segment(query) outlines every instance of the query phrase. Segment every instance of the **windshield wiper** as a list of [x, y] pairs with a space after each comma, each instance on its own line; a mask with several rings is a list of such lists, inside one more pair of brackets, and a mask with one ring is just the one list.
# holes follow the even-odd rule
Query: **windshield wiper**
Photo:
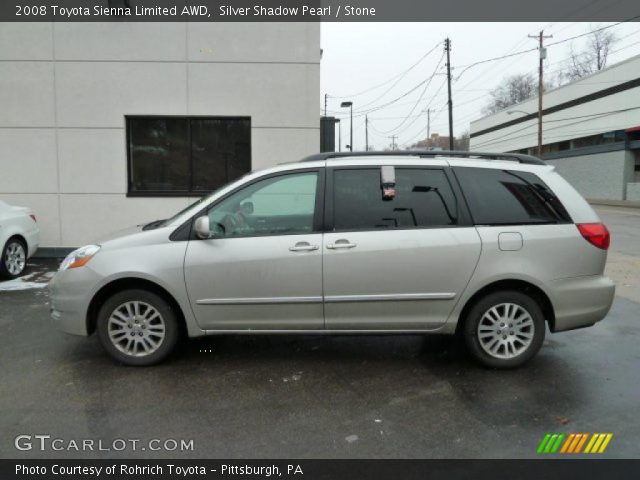
[[159, 227], [164, 223], [166, 219], [159, 219], [161, 220], [156, 220], [151, 222], [144, 225], [143, 224], [142, 230], [144, 231], [148, 230], [152, 230]]

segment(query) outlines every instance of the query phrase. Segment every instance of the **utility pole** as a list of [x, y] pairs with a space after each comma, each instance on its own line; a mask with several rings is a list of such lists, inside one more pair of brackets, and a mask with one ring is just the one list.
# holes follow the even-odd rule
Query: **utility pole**
[[453, 124], [453, 107], [451, 85], [451, 64], [450, 60], [451, 42], [449, 38], [445, 38], [445, 48], [447, 59], [446, 65], [447, 69], [448, 98], [449, 131], [449, 149], [452, 150], [454, 149]]
[[324, 99], [324, 115], [326, 118], [327, 114], [327, 100], [328, 96], [325, 92]]
[[543, 107], [543, 95], [544, 91], [543, 76], [543, 62], [546, 57], [546, 50], [543, 45], [544, 39], [552, 38], [552, 35], [544, 36], [544, 30], [541, 30], [537, 36], [529, 35], [529, 38], [537, 39], [539, 42], [539, 77], [538, 100], [538, 144], [537, 151], [538, 157], [542, 157], [543, 129], [542, 125]]
[[368, 117], [369, 116], [365, 115], [365, 151], [369, 151], [368, 138]]
[[430, 137], [430, 108], [428, 108], [427, 111], [427, 147], [428, 149], [428, 144]]
[[391, 138], [392, 142], [392, 144], [391, 146], [393, 151], [397, 150], [396, 149], [396, 145], [395, 140], [397, 137], [397, 135], [394, 135], [387, 138]]

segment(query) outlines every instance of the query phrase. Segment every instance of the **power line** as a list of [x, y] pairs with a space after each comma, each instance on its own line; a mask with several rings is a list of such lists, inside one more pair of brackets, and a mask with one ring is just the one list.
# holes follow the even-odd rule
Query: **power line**
[[[360, 96], [383, 86], [397, 79], [400, 80], [405, 76], [419, 64], [425, 59], [440, 46], [442, 42], [440, 40], [433, 48], [428, 51], [417, 61], [413, 64], [407, 69], [400, 73], [381, 83], [362, 91], [349, 95], [337, 96], [329, 95], [330, 98], [334, 98], [338, 99], [355, 97]], [[394, 85], [381, 96], [383, 96], [392, 88], [398, 83], [397, 81]]]
[[[543, 120], [543, 124], [554, 123], [570, 120], [579, 120], [579, 121], [570, 123], [565, 125], [561, 125], [561, 127], [571, 126], [595, 119], [619, 113], [640, 109], [640, 106], [636, 107], [633, 107], [585, 115], [555, 119]], [[535, 127], [535, 124], [529, 124], [504, 136], [502, 136], [498, 139], [492, 139], [475, 145], [474, 147], [483, 146], [502, 142], [508, 140], [512, 140], [530, 135], [530, 133], [519, 135], [514, 137], [513, 135], [529, 128]]]
[[409, 129], [412, 125], [416, 123], [417, 119], [423, 116], [425, 112], [429, 112], [429, 108], [430, 108], [433, 102], [438, 96], [439, 93], [447, 82], [445, 79], [429, 102], [420, 114], [416, 115], [413, 121], [408, 124], [405, 128], [398, 132], [397, 131], [398, 135], [402, 134]]
[[[402, 146], [406, 146], [407, 145], [413, 141], [418, 137], [426, 130], [427, 130], [428, 125], [427, 125], [423, 128], [416, 134], [408, 140], [404, 142], [403, 142]], [[441, 109], [437, 111], [435, 116], [431, 118], [432, 123], [446, 108], [447, 108], [448, 104], [445, 104], [444, 106], [440, 108]]]
[[428, 82], [428, 78], [415, 85], [412, 88], [393, 100], [379, 106], [368, 109], [357, 111], [354, 114], [354, 118], [357, 117], [363, 116], [374, 111], [376, 111], [391, 105], [404, 98], [412, 93]]
[[[469, 69], [478, 65], [508, 58], [539, 50], [535, 48], [528, 49], [508, 54], [479, 61], [466, 65], [459, 66], [456, 68], [463, 68], [462, 72], [457, 76], [456, 81]], [[640, 14], [622, 21], [584, 33], [551, 43], [547, 44], [547, 47], [558, 45], [579, 38], [623, 24], [631, 21], [640, 18]]]
[[428, 79], [420, 95], [413, 105], [409, 112], [405, 117], [399, 124], [392, 128], [386, 131], [385, 133], [391, 133], [399, 129], [403, 125], [405, 124], [409, 117], [415, 110], [435, 77], [445, 55], [444, 51], [433, 72]]

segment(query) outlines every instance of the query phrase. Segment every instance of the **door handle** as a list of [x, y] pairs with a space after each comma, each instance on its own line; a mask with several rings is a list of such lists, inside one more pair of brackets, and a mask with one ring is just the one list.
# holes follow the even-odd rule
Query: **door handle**
[[293, 246], [288, 249], [293, 252], [304, 251], [314, 251], [319, 249], [319, 245], [312, 245], [307, 242], [298, 242]]
[[328, 244], [327, 247], [329, 249], [349, 249], [353, 248], [357, 246], [357, 244], [349, 242], [348, 240], [344, 239], [339, 239], [334, 243]]

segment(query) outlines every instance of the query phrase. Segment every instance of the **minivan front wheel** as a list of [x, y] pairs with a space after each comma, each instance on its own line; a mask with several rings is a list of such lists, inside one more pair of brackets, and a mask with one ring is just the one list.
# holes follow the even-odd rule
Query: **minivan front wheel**
[[117, 293], [108, 299], [99, 311], [97, 321], [97, 329], [99, 338], [106, 351], [116, 360], [127, 365], [142, 366], [157, 364], [166, 358], [174, 348], [177, 342], [179, 330], [176, 314], [165, 300], [157, 294], [144, 290], [132, 289]]
[[541, 348], [545, 334], [545, 325], [544, 316], [539, 306], [535, 300], [523, 293], [516, 291], [501, 291], [492, 293], [481, 299], [471, 308], [465, 320], [464, 329], [465, 342], [472, 355], [484, 365], [495, 368], [512, 368], [520, 366], [532, 358]]

